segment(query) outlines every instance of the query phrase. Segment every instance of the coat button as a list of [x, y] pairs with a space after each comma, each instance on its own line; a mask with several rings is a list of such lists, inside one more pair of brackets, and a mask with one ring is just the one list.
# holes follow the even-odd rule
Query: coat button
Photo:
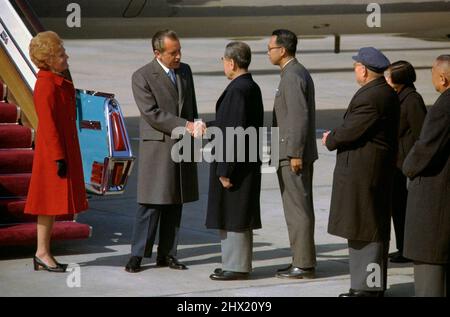
[[281, 140], [281, 142], [284, 142], [285, 141], [283, 137]]

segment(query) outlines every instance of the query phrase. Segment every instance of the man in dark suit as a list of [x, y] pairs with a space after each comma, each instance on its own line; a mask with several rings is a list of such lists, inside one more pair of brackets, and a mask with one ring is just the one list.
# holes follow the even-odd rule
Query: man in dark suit
[[312, 186], [313, 172], [313, 163], [318, 157], [315, 133], [315, 94], [313, 81], [309, 73], [305, 68], [295, 57], [297, 46], [297, 36], [289, 30], [274, 30], [268, 46], [268, 55], [272, 64], [277, 65], [281, 68], [281, 79], [275, 97], [273, 115], [273, 126], [279, 128], [279, 167], [277, 171], [291, 248], [293, 255], [292, 263], [288, 267], [278, 270], [276, 276], [280, 278], [314, 278], [316, 262], [314, 235], [315, 218], [314, 214]]
[[405, 159], [403, 166], [403, 172], [410, 180], [405, 226], [404, 253], [407, 258], [414, 260], [415, 295], [421, 297], [427, 296], [440, 297], [448, 296], [450, 285], [450, 272], [449, 268], [450, 258], [450, 105], [450, 55], [442, 55], [437, 58], [432, 69], [432, 81], [437, 91], [441, 94], [426, 116], [420, 136]]
[[191, 135], [194, 131], [194, 120], [198, 115], [192, 75], [189, 65], [180, 62], [181, 56], [181, 48], [179, 40], [175, 32], [168, 30], [156, 32], [152, 39], [153, 50], [155, 57], [153, 61], [136, 71], [132, 77], [132, 87], [135, 100], [141, 114], [140, 121], [140, 133], [137, 200], [139, 205], [136, 216], [132, 239], [131, 256], [125, 268], [129, 272], [139, 272], [142, 258], [151, 256], [156, 233], [159, 223], [159, 241], [156, 262], [157, 266], [168, 266], [173, 269], [186, 269], [185, 265], [179, 262], [176, 258], [178, 239], [178, 232], [181, 220], [182, 204], [188, 202], [198, 200], [198, 187], [196, 163], [190, 162], [173, 162], [170, 151], [177, 140], [171, 138], [173, 129], [184, 126]]
[[351, 282], [350, 292], [339, 295], [343, 297], [374, 296], [383, 296], [386, 288], [387, 268], [387, 258], [390, 234], [390, 229], [392, 177], [395, 161], [399, 115], [399, 102], [397, 94], [387, 83], [383, 75], [384, 70], [390, 65], [389, 60], [376, 48], [368, 47], [359, 49], [358, 55], [353, 57], [356, 80], [361, 86], [352, 99], [345, 115], [343, 124], [330, 132], [325, 132], [322, 141], [330, 151], [337, 150], [336, 166], [334, 172], [328, 233], [348, 239]]
[[[263, 127], [264, 111], [260, 88], [253, 80], [248, 70], [251, 60], [251, 51], [249, 46], [242, 42], [232, 42], [227, 45], [223, 59], [224, 71], [227, 78], [231, 81], [217, 102], [214, 126], [220, 129], [223, 135], [222, 144], [230, 147], [224, 147], [224, 157], [222, 161], [215, 161], [211, 163], [207, 214], [206, 221], [207, 229], [220, 229], [222, 256], [222, 268], [218, 268], [210, 275], [210, 279], [223, 281], [228, 280], [246, 279], [252, 269], [253, 230], [261, 228], [260, 205], [261, 175], [261, 164], [258, 147], [253, 145], [258, 143], [259, 128]], [[248, 132], [251, 137], [247, 137], [243, 134], [238, 135], [233, 148], [229, 141], [230, 136], [226, 131], [231, 129]], [[238, 152], [245, 155], [239, 160]]]

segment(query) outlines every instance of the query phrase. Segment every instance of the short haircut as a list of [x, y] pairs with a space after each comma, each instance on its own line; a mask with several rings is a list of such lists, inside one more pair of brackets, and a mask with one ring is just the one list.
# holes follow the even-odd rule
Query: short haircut
[[389, 68], [390, 70], [390, 76], [392, 83], [402, 85], [412, 85], [416, 80], [416, 73], [414, 68], [409, 62], [401, 60], [396, 62], [392, 63]]
[[167, 30], [161, 30], [157, 32], [156, 32], [152, 38], [152, 46], [154, 52], [155, 50], [163, 53], [165, 49], [164, 44], [164, 39], [167, 37], [173, 40], [179, 41], [179, 39], [175, 31], [170, 30], [166, 29]]
[[29, 47], [29, 54], [32, 61], [39, 69], [49, 70], [48, 60], [55, 55], [58, 50], [62, 47], [63, 43], [61, 39], [58, 34], [52, 31], [39, 32], [35, 37], [32, 38]]
[[449, 79], [450, 81], [450, 55], [446, 54], [445, 54], [438, 56], [436, 59], [436, 67], [440, 68], [440, 69], [444, 74], [448, 81]]
[[226, 47], [224, 56], [227, 58], [231, 59], [237, 64], [239, 68], [247, 70], [251, 62], [251, 50], [249, 46], [245, 43], [243, 42], [230, 42]]
[[278, 29], [274, 31], [273, 30], [272, 36], [276, 36], [276, 44], [280, 46], [285, 48], [289, 56], [295, 56], [295, 54], [297, 50], [297, 45], [298, 41], [297, 39], [297, 35], [291, 31], [283, 29]]

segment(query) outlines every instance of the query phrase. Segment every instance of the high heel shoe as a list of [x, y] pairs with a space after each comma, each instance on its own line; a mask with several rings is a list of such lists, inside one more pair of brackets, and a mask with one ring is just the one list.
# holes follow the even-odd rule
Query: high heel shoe
[[57, 272], [62, 273], [66, 272], [67, 266], [67, 264], [62, 264], [55, 262], [57, 263], [55, 267], [51, 267], [46, 264], [40, 259], [38, 257], [34, 256], [33, 261], [34, 266], [34, 270], [37, 271], [41, 268], [50, 272]]

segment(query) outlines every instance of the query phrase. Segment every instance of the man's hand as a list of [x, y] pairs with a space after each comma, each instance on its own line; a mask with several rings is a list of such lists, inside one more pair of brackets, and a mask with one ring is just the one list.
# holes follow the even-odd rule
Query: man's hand
[[57, 162], [56, 160], [57, 168], [57, 175], [60, 177], [65, 177], [67, 174], [67, 165], [65, 161], [66, 160], [58, 160]]
[[194, 122], [194, 128], [193, 137], [196, 138], [201, 138], [206, 132], [206, 124], [200, 119]]
[[226, 177], [220, 176], [222, 177], [219, 177], [220, 182], [221, 182], [223, 187], [226, 189], [228, 189], [232, 187], [233, 185], [230, 181], [230, 179]]
[[189, 121], [187, 122], [185, 127], [188, 133], [193, 136], [194, 132], [194, 122], [191, 122]]
[[301, 172], [303, 167], [302, 164], [303, 163], [301, 158], [291, 158], [290, 161], [291, 170], [296, 174], [300, 173]]
[[327, 131], [323, 133], [322, 141], [322, 145], [326, 145], [326, 142], [327, 138], [331, 131]]

